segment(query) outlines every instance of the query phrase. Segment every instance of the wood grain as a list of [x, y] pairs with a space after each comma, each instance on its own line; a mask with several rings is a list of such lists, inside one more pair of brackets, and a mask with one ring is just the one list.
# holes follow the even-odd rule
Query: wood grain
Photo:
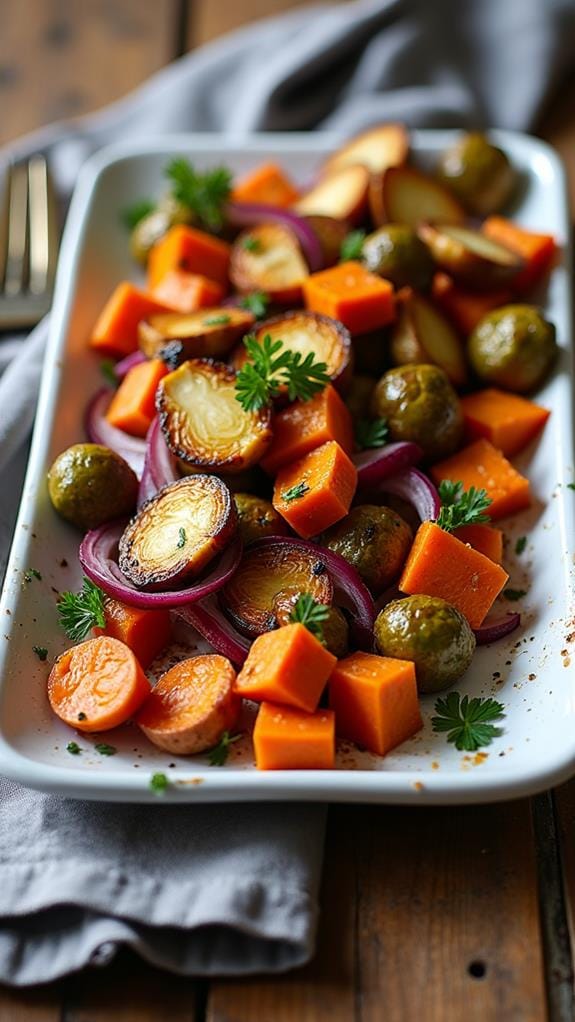
[[1, 5], [2, 23], [0, 34], [0, 143], [54, 120], [84, 113], [117, 99], [142, 82], [171, 59], [175, 50], [179, 7], [179, 0], [120, 0], [83, 0], [79, 3], [70, 3], [65, 0], [13, 0]]

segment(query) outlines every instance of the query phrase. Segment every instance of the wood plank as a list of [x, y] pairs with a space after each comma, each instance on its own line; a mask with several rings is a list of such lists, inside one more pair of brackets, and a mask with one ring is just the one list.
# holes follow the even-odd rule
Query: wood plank
[[309, 7], [309, 0], [242, 0], [238, 3], [215, 2], [215, 0], [188, 0], [188, 49], [210, 41], [220, 35], [261, 18], [278, 15], [290, 9], [307, 4]]
[[2, 29], [0, 35], [0, 144], [25, 132], [59, 118], [82, 114], [121, 97], [170, 60], [177, 49], [176, 31], [179, 24], [180, 0], [156, 0], [152, 3], [143, 3], [139, 0], [82, 0], [82, 4], [73, 4], [60, 0], [12, 0], [2, 5]]
[[61, 1022], [61, 1014], [59, 988], [53, 987], [31, 990], [12, 990], [2, 987], [0, 991], [0, 1022]]
[[558, 152], [565, 164], [568, 177], [572, 216], [575, 212], [575, 75], [561, 90], [549, 105], [542, 119], [538, 134], [552, 145]]
[[573, 1019], [575, 1012], [574, 998], [575, 944], [575, 781], [570, 781], [554, 791], [553, 798], [555, 817], [542, 820], [541, 833], [538, 844], [541, 861], [541, 881], [542, 913], [549, 949], [547, 958], [550, 977], [550, 998], [557, 1006], [553, 1020]]

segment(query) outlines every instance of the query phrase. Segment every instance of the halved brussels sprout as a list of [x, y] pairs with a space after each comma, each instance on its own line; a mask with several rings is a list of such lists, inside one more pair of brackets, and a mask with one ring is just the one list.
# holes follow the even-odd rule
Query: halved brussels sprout
[[366, 211], [369, 180], [369, 173], [364, 165], [356, 164], [335, 169], [323, 178], [294, 204], [294, 211], [303, 216], [326, 216], [345, 221], [353, 225], [362, 220]]
[[237, 376], [234, 370], [222, 363], [206, 359], [191, 359], [163, 378], [158, 388], [156, 399], [163, 433], [170, 451], [188, 467], [216, 472], [237, 473], [258, 462], [271, 441], [271, 413], [268, 406], [256, 412], [246, 412], [238, 400], [235, 387]]
[[310, 273], [297, 239], [290, 229], [278, 223], [265, 223], [242, 232], [235, 241], [232, 248], [230, 264], [230, 278], [237, 290], [243, 292], [262, 291], [269, 295], [270, 299], [281, 304], [295, 304], [300, 301], [302, 282]]
[[518, 254], [486, 237], [482, 232], [455, 225], [442, 225], [420, 224], [419, 235], [429, 248], [437, 265], [456, 280], [473, 290], [492, 290], [509, 284], [524, 267], [524, 262]]
[[438, 169], [438, 176], [464, 204], [471, 214], [482, 217], [498, 212], [509, 198], [516, 184], [517, 174], [503, 150], [489, 142], [485, 136], [477, 132], [464, 135], [442, 155]]
[[221, 357], [227, 355], [234, 345], [251, 327], [255, 321], [253, 314], [245, 310], [231, 306], [201, 309], [189, 314], [173, 313], [160, 313], [140, 322], [138, 332], [140, 350], [149, 358], [163, 357], [173, 369], [188, 358]]
[[284, 621], [286, 613], [291, 612], [300, 593], [309, 593], [317, 602], [330, 605], [333, 598], [333, 586], [319, 547], [316, 555], [295, 546], [278, 538], [277, 542], [247, 548], [236, 571], [220, 592], [219, 596], [222, 609], [239, 630], [251, 639], [278, 626], [278, 614]]
[[119, 542], [119, 566], [126, 578], [136, 586], [154, 589], [163, 589], [197, 576], [213, 558], [227, 545], [237, 528], [237, 514], [230, 492], [223, 482], [215, 476], [202, 474], [181, 479], [163, 488], [145, 503], [126, 528]]
[[393, 362], [397, 365], [416, 363], [432, 363], [441, 367], [455, 387], [462, 387], [466, 384], [468, 375], [464, 349], [456, 331], [447, 318], [430, 301], [410, 290], [404, 294], [398, 306], [398, 317], [392, 329], [390, 350]]

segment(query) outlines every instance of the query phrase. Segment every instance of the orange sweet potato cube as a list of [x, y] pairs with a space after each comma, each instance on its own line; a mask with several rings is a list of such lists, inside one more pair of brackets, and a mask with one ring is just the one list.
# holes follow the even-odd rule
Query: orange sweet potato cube
[[287, 177], [281, 167], [274, 163], [267, 163], [258, 167], [245, 176], [234, 186], [231, 197], [234, 202], [265, 204], [281, 208], [289, 206], [299, 198], [299, 192]]
[[503, 557], [503, 541], [504, 535], [501, 529], [482, 523], [478, 523], [458, 527], [453, 533], [456, 537], [497, 563], [501, 564]]
[[90, 338], [90, 346], [102, 354], [120, 358], [138, 349], [138, 326], [141, 321], [154, 314], [172, 311], [170, 307], [138, 289], [131, 282], [122, 282], [116, 288], [104, 307], [97, 320]]
[[328, 386], [308, 401], [296, 400], [275, 415], [273, 422], [273, 441], [261, 463], [262, 467], [269, 473], [273, 475], [282, 467], [296, 460], [330, 440], [336, 441], [345, 452], [352, 455], [354, 440], [351, 413], [333, 386]]
[[225, 290], [222, 285], [201, 274], [189, 273], [183, 270], [175, 269], [168, 271], [165, 275], [152, 290], [152, 296], [158, 300], [165, 303], [175, 310], [184, 314], [193, 312], [199, 309], [215, 307], [220, 305], [225, 295]]
[[362, 334], [386, 325], [394, 319], [395, 312], [394, 293], [391, 283], [368, 271], [357, 261], [348, 261], [325, 270], [314, 273], [303, 281], [303, 289], [305, 304], [309, 310], [329, 316], [341, 322], [354, 334]]
[[329, 441], [280, 470], [276, 478], [272, 503], [276, 510], [300, 536], [307, 538], [316, 535], [345, 516], [348, 512], [357, 486], [357, 469], [349, 457], [336, 441]]
[[162, 239], [154, 244], [150, 252], [148, 262], [148, 286], [150, 290], [154, 289], [170, 270], [183, 270], [189, 273], [201, 274], [227, 288], [231, 247], [225, 242], [203, 231], [184, 225], [176, 225], [169, 229]]
[[236, 680], [236, 690], [242, 697], [258, 701], [266, 701], [294, 707], [312, 713], [316, 710], [320, 697], [337, 659], [301, 623], [294, 623], [260, 635], [252, 644], [246, 660]]
[[450, 457], [432, 467], [430, 473], [434, 481], [438, 484], [445, 479], [462, 482], [465, 490], [472, 486], [485, 489], [492, 502], [488, 510], [492, 521], [530, 507], [530, 488], [528, 479], [522, 476], [510, 463], [488, 440], [481, 438]]
[[335, 757], [335, 716], [331, 709], [320, 709], [311, 714], [289, 707], [263, 702], [258, 713], [253, 734], [256, 767], [261, 770], [296, 769], [333, 769]]
[[508, 457], [518, 453], [541, 431], [550, 415], [550, 411], [521, 396], [493, 388], [489, 388], [463, 396], [461, 402], [466, 433], [470, 439], [484, 437]]

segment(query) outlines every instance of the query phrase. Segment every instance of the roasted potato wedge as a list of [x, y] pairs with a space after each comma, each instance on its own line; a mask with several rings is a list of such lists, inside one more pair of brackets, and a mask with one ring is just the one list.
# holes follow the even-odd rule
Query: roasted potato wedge
[[430, 363], [440, 366], [445, 372], [453, 386], [460, 388], [466, 385], [468, 376], [467, 365], [463, 347], [457, 332], [446, 317], [427, 299], [415, 292], [406, 290], [399, 305], [399, 315], [392, 329], [390, 349], [392, 360], [395, 365]]
[[[305, 311], [292, 311], [269, 319], [259, 324], [255, 332], [256, 339], [260, 345], [268, 334], [273, 341], [282, 340], [286, 349], [300, 353], [303, 359], [311, 352], [317, 361], [325, 362], [333, 384], [339, 391], [345, 391], [351, 378], [353, 353], [350, 334], [343, 324], [324, 315]], [[232, 365], [239, 370], [248, 358], [244, 344], [237, 347], [232, 356]]]
[[338, 169], [323, 178], [294, 204], [293, 209], [302, 216], [323, 216], [346, 221], [353, 225], [362, 219], [366, 211], [369, 180], [369, 173], [365, 166], [357, 164]]
[[262, 291], [268, 294], [271, 300], [280, 304], [297, 304], [301, 299], [301, 283], [310, 273], [298, 241], [296, 237], [290, 229], [279, 223], [269, 223], [250, 228], [239, 235], [232, 248], [230, 264], [230, 278], [237, 290], [243, 293], [254, 291]]
[[343, 220], [339, 220], [329, 216], [312, 215], [305, 218], [319, 240], [323, 256], [323, 268], [328, 268], [338, 263], [340, 259], [341, 246], [350, 230], [350, 224]]
[[424, 223], [419, 226], [419, 234], [430, 250], [437, 265], [454, 279], [472, 290], [491, 290], [508, 285], [524, 267], [524, 262], [518, 254], [488, 238], [482, 232], [456, 225], [442, 224], [441, 226]]
[[372, 173], [381, 173], [390, 167], [405, 163], [409, 150], [409, 137], [406, 129], [402, 124], [390, 123], [376, 126], [363, 132], [344, 145], [323, 164], [322, 172], [330, 174], [334, 171], [350, 165], [361, 164]]
[[255, 321], [253, 314], [240, 308], [230, 306], [202, 309], [189, 314], [171, 313], [161, 313], [141, 322], [138, 327], [139, 347], [148, 358], [163, 358], [172, 369], [189, 358], [211, 357], [218, 358], [227, 355], [234, 345], [251, 327]]
[[187, 361], [176, 370], [163, 378], [158, 388], [156, 401], [163, 433], [169, 449], [181, 462], [184, 469], [231, 473], [239, 473], [257, 463], [267, 448], [272, 438], [270, 409], [266, 407], [256, 412], [245, 412], [236, 396], [236, 372], [225, 364], [207, 359], [193, 359]]
[[465, 222], [465, 210], [455, 197], [439, 182], [412, 166], [391, 167], [380, 177], [372, 177], [370, 191], [370, 205], [372, 217], [376, 226], [389, 222], [415, 227], [424, 222], [438, 222], [450, 224], [460, 224]]
[[285, 620], [286, 603], [295, 602], [301, 593], [310, 593], [316, 601], [330, 606], [333, 598], [333, 587], [319, 548], [317, 556], [283, 541], [280, 537], [274, 542], [267, 542], [263, 545], [255, 544], [246, 548], [236, 572], [220, 592], [219, 597], [223, 611], [240, 631], [248, 637], [253, 638], [278, 626], [278, 613]]
[[237, 513], [230, 491], [219, 478], [204, 473], [181, 479], [165, 487], [146, 502], [128, 524], [119, 542], [119, 566], [126, 578], [136, 586], [151, 589], [169, 589], [197, 576], [205, 567], [227, 544], [237, 530]]

